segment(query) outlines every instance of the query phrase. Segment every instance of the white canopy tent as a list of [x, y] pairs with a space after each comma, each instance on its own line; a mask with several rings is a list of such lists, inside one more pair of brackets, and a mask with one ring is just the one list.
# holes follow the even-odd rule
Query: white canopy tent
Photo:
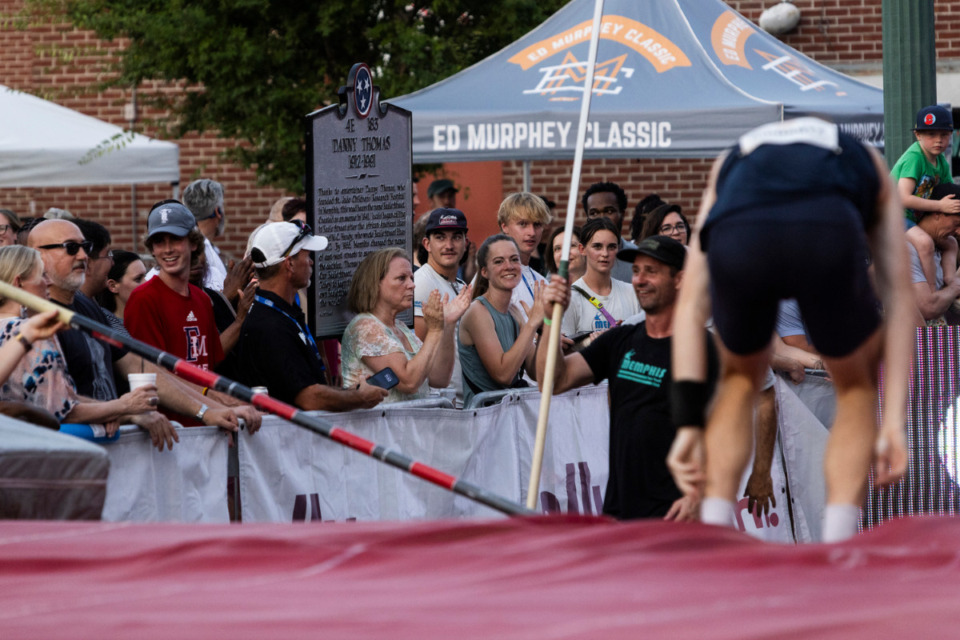
[[179, 183], [179, 147], [174, 143], [151, 139], [37, 97], [0, 85], [0, 188], [25, 187], [57, 187], [118, 184]]

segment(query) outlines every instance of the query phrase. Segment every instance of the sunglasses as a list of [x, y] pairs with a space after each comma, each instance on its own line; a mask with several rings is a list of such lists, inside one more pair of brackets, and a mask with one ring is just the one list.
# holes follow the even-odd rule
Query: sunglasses
[[299, 220], [292, 220], [288, 223], [297, 225], [300, 230], [298, 234], [283, 253], [281, 254], [281, 258], [286, 258], [297, 243], [307, 236], [312, 235], [312, 230], [310, 226]]
[[67, 241], [62, 243], [43, 245], [36, 248], [41, 249], [56, 249], [61, 248], [65, 250], [68, 255], [73, 256], [77, 255], [81, 248], [89, 256], [93, 249], [93, 241], [87, 241], [80, 242], [72, 241]]

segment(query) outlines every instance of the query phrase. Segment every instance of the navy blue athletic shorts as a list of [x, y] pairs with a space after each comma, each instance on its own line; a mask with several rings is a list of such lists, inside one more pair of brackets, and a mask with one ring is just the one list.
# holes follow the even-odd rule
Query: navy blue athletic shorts
[[823, 196], [795, 201], [774, 207], [759, 207], [737, 212], [717, 221], [710, 229], [707, 256], [710, 274], [714, 324], [725, 347], [738, 355], [754, 354], [766, 347], [774, 330], [779, 300], [796, 297], [813, 345], [824, 357], [842, 357], [850, 354], [875, 332], [880, 323], [879, 304], [868, 274], [868, 246], [860, 214], [848, 200], [837, 196]]

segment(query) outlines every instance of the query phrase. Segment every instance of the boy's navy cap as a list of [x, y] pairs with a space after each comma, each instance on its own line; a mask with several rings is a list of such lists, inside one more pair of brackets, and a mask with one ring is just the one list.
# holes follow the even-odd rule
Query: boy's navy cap
[[954, 130], [952, 115], [949, 109], [938, 105], [933, 105], [921, 109], [917, 114], [917, 119], [915, 131], [934, 130]]
[[617, 253], [617, 259], [631, 263], [641, 254], [650, 256], [663, 263], [678, 270], [682, 270], [686, 254], [686, 248], [679, 242], [667, 236], [659, 235], [648, 237], [640, 242], [636, 249], [623, 249]]
[[460, 210], [451, 208], [439, 208], [432, 211], [429, 215], [425, 228], [424, 234], [428, 235], [433, 232], [437, 231], [454, 230], [461, 230], [465, 232], [468, 231], [466, 217]]

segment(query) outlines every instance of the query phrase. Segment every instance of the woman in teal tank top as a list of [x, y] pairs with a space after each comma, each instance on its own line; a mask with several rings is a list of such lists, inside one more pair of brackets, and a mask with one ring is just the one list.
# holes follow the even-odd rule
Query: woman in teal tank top
[[539, 282], [534, 284], [534, 305], [528, 308], [523, 302], [528, 318], [522, 325], [510, 312], [510, 304], [513, 288], [522, 286], [520, 254], [516, 242], [507, 235], [499, 234], [486, 239], [477, 252], [478, 271], [473, 302], [460, 323], [458, 345], [464, 382], [463, 388], [465, 405], [475, 395], [482, 392], [524, 386], [520, 373], [524, 368], [532, 378], [535, 374], [536, 335], [544, 320], [543, 286]]

